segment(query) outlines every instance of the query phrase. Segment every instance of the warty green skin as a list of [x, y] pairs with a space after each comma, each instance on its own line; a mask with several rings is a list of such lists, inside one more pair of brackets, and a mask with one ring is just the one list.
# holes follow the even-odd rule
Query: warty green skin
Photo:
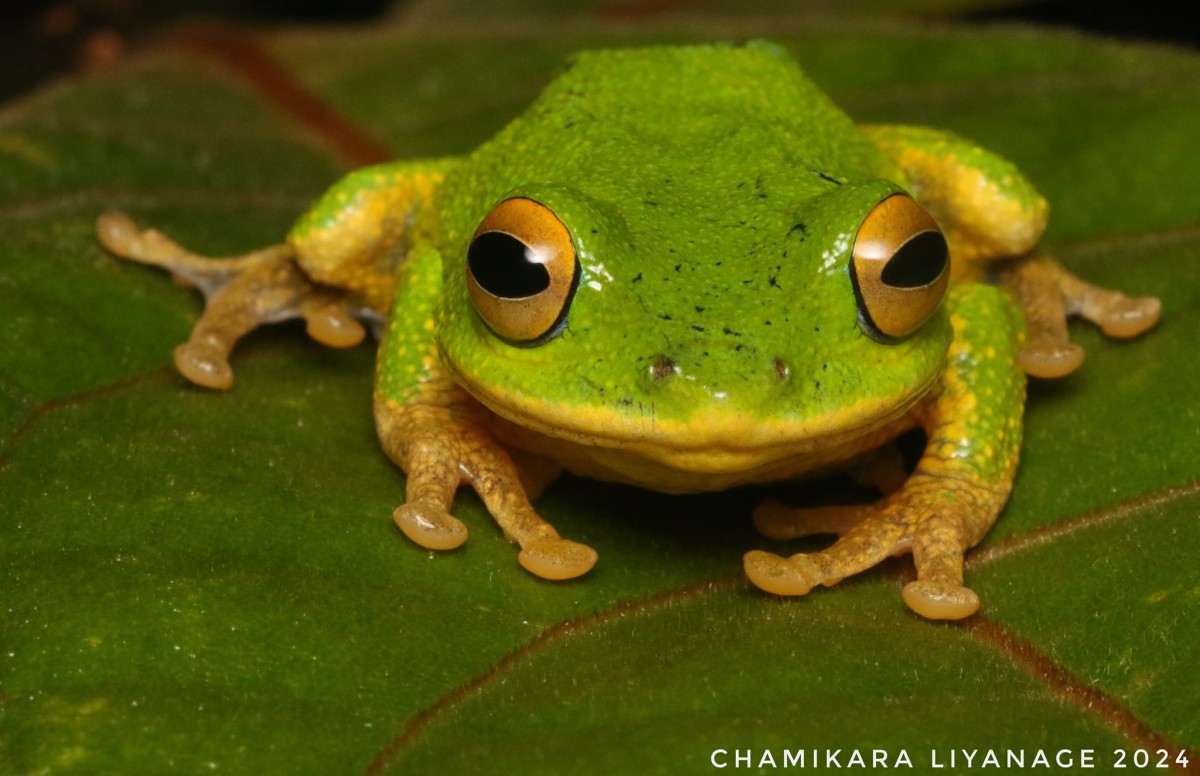
[[[445, 260], [444, 288], [437, 310], [437, 336], [442, 355], [454, 371], [511, 398], [529, 396], [638, 419], [686, 421], [700, 407], [718, 403], [732, 411], [783, 421], [839, 411], [865, 398], [909, 395], [939, 370], [951, 335], [943, 313], [903, 342], [883, 345], [863, 335], [847, 265], [855, 231], [870, 208], [904, 184], [898, 172], [780, 50], [765, 44], [740, 48], [681, 48], [579, 55], [527, 112], [449, 172], [437, 199], [439, 231], [429, 236]], [[560, 336], [537, 347], [508, 346], [490, 333], [470, 307], [461, 261], [474, 228], [489, 209], [505, 197], [528, 196], [550, 207], [573, 234], [581, 266], [579, 285]], [[665, 355], [678, 371], [667, 379], [655, 379], [654, 367]]]
[[[1021, 325], [1003, 292], [960, 290], [921, 329], [901, 341], [882, 343], [864, 334], [847, 266], [854, 235], [867, 212], [887, 195], [903, 190], [903, 176], [778, 48], [759, 43], [741, 48], [694, 47], [580, 54], [524, 114], [470, 156], [441, 164], [446, 179], [413, 220], [412, 234], [378, 368], [379, 394], [404, 405], [420, 391], [421, 362], [435, 354], [458, 381], [475, 387], [474, 395], [503, 416], [512, 404], [543, 403], [629, 433], [724, 412], [802, 435], [814, 418], [834, 417], [850, 433], [868, 434], [885, 421], [853, 411], [865, 402], [888, 410], [893, 428], [918, 424], [916, 416], [895, 424], [895, 417], [938, 389], [953, 336], [949, 313], [963, 305], [990, 343], [970, 353], [971, 366], [995, 358], [995, 368], [967, 373], [972, 390], [987, 390], [995, 400], [973, 419], [959, 450], [988, 483], [1012, 476], [1018, 442], [1024, 379], [1012, 365]], [[581, 266], [578, 287], [559, 333], [534, 347], [509, 344], [492, 333], [473, 309], [466, 289], [464, 261], [469, 240], [482, 217], [500, 200], [525, 196], [547, 205], [570, 229]], [[704, 489], [693, 481], [670, 490]], [[822, 468], [836, 457], [797, 469]], [[973, 457], [977, 444], [994, 452]]]

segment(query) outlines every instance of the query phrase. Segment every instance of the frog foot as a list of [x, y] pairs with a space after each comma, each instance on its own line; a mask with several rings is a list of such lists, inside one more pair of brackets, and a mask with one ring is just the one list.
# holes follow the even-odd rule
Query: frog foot
[[[402, 405], [393, 401], [376, 398], [376, 423], [383, 449], [407, 473], [406, 502], [393, 512], [394, 522], [407, 537], [420, 546], [436, 550], [454, 549], [466, 541], [468, 533], [463, 523], [448, 512], [457, 488], [464, 483], [473, 487], [508, 539], [521, 547], [517, 562], [533, 575], [550, 580], [568, 580], [588, 573], [597, 561], [597, 553], [588, 546], [564, 539], [533, 509], [514, 460], [491, 437], [471, 399], [457, 385], [432, 382], [424, 385], [425, 399], [448, 402], [451, 406], [424, 404]], [[550, 472], [542, 469], [532, 478], [543, 485]]]
[[586, 545], [556, 537], [531, 541], [523, 545], [518, 557], [520, 565], [535, 576], [551, 580], [564, 580], [578, 577], [590, 571], [598, 557], [596, 551]]
[[980, 603], [978, 595], [968, 588], [948, 580], [917, 580], [906, 584], [902, 591], [902, 598], [911, 610], [928, 619], [935, 620], [949, 620], [962, 619], [973, 614], [979, 609]]
[[462, 522], [448, 513], [429, 505], [409, 502], [399, 506], [393, 511], [393, 519], [398, 528], [412, 541], [422, 547], [433, 550], [450, 550], [461, 546], [468, 539], [468, 531]]
[[308, 336], [325, 345], [340, 348], [356, 346], [365, 337], [365, 329], [353, 316], [360, 311], [340, 291], [313, 283], [295, 262], [293, 249], [284, 243], [230, 258], [209, 258], [190, 252], [156, 230], [139, 228], [127, 215], [113, 211], [99, 216], [96, 234], [107, 249], [119, 257], [169, 270], [178, 283], [199, 288], [206, 298], [206, 308], [187, 341], [174, 351], [176, 368], [190, 381], [207, 388], [228, 389], [233, 384], [233, 373], [227, 358], [238, 340], [258, 325], [293, 318], [305, 318]]
[[[751, 551], [744, 556], [744, 569], [748, 578], [754, 585], [767, 592], [783, 596], [803, 596], [818, 585], [833, 586], [846, 577], [864, 570], [876, 564], [881, 558], [839, 557], [839, 553], [828, 554], [828, 550], [820, 553], [795, 555], [784, 557], [762, 551]], [[928, 619], [961, 619], [976, 613], [980, 604], [977, 594], [954, 579], [936, 579], [919, 579], [909, 583], [902, 589], [902, 597], [911, 610]]]
[[902, 594], [907, 605], [918, 614], [929, 619], [961, 619], [976, 612], [980, 604], [976, 594], [962, 585], [963, 550], [977, 542], [1004, 500], [985, 488], [915, 474], [903, 489], [876, 504], [794, 510], [768, 501], [756, 508], [755, 522], [760, 531], [772, 539], [786, 539], [821, 533], [839, 534], [839, 540], [826, 550], [783, 557], [763, 551], [751, 551], [744, 556], [744, 569], [751, 583], [768, 592], [788, 596], [804, 595], [817, 585], [832, 586], [847, 577], [871, 568], [889, 556], [912, 552], [919, 579], [906, 585]]
[[[518, 556], [520, 565], [535, 576], [550, 580], [565, 580], [583, 575], [593, 567], [598, 557], [596, 551], [586, 545], [556, 537], [531, 540], [523, 545]], [[396, 508], [393, 514], [393, 520], [403, 533], [416, 544], [431, 550], [450, 550], [461, 546], [468, 538], [468, 531], [462, 522], [448, 513], [419, 504], [407, 503]]]
[[798, 596], [807, 594], [812, 588], [820, 584], [836, 584], [840, 579], [831, 579], [817, 557], [799, 554], [787, 558], [763, 551], [751, 551], [744, 556], [744, 569], [747, 576], [752, 583], [764, 591], [784, 596]]
[[1150, 329], [1159, 319], [1162, 303], [1155, 297], [1130, 297], [1120, 292], [1091, 285], [1069, 272], [1057, 262], [1045, 257], [1034, 255], [1014, 262], [1003, 273], [1003, 284], [1024, 310], [1027, 327], [1027, 343], [1018, 356], [1018, 363], [1024, 371], [1034, 377], [1055, 378], [1071, 373], [1083, 363], [1084, 350], [1068, 340], [1066, 321], [1070, 315], [1079, 315], [1100, 327], [1105, 335], [1116, 338], [1132, 338]]

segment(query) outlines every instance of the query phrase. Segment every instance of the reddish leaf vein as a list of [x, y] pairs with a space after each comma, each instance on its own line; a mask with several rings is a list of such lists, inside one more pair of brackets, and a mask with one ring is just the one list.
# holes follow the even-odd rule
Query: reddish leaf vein
[[395, 155], [361, 128], [346, 119], [313, 93], [266, 51], [256, 38], [238, 33], [228, 28], [204, 27], [191, 29], [180, 35], [179, 43], [202, 58], [219, 63], [230, 70], [250, 85], [265, 99], [302, 127], [319, 137], [350, 167], [360, 167], [389, 160]]

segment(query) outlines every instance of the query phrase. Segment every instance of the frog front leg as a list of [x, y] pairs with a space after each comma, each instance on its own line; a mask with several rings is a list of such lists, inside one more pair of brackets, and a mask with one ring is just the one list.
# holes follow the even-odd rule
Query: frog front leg
[[840, 540], [824, 551], [785, 558], [761, 551], [748, 552], [743, 562], [750, 581], [766, 591], [782, 595], [802, 595], [818, 584], [829, 586], [897, 554], [912, 552], [919, 579], [904, 586], [903, 597], [910, 608], [929, 619], [959, 619], [976, 612], [980, 602], [974, 592], [963, 586], [962, 553], [983, 538], [1007, 500], [1018, 461], [1025, 379], [1013, 360], [1021, 342], [1021, 326], [1017, 312], [1002, 291], [990, 286], [972, 284], [954, 288], [947, 298], [955, 337], [939, 387], [919, 410], [919, 419], [928, 437], [925, 452], [903, 486], [874, 506], [785, 512], [774, 509], [759, 518], [774, 538], [828, 531], [841, 534]]
[[395, 510], [393, 519], [402, 532], [418, 545], [435, 550], [454, 549], [467, 539], [467, 529], [449, 512], [455, 492], [462, 483], [472, 486], [508, 538], [522, 547], [517, 560], [531, 574], [554, 581], [578, 577], [591, 569], [598, 556], [590, 547], [564, 539], [534, 511], [513, 458], [493, 437], [487, 425], [488, 411], [452, 380], [436, 353], [433, 313], [442, 288], [441, 256], [434, 249], [420, 245], [410, 252], [399, 275], [391, 319], [380, 349], [376, 376], [375, 413], [378, 435], [387, 454], [407, 475], [406, 502]]
[[1108, 337], [1125, 338], [1135, 337], [1156, 325], [1162, 307], [1155, 297], [1130, 297], [1116, 290], [1099, 288], [1080, 280], [1051, 259], [1033, 251], [1045, 228], [1049, 209], [1046, 201], [1012, 163], [951, 133], [926, 127], [880, 125], [864, 127], [862, 131], [896, 164], [916, 199], [934, 215], [944, 232], [951, 252], [955, 280], [980, 280], [994, 267], [999, 280], [1024, 310], [1027, 323], [1026, 345], [1018, 355], [1018, 363], [1031, 376], [1051, 378], [1067, 375], [1082, 365], [1084, 350], [1068, 340], [1066, 320], [1075, 314], [1097, 325]]

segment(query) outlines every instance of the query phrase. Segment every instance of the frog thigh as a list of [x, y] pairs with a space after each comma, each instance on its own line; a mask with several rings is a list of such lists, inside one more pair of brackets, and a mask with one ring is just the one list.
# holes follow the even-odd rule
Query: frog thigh
[[1038, 377], [1060, 377], [1073, 371], [1083, 362], [1083, 350], [1068, 340], [1066, 317], [1076, 314], [1098, 325], [1108, 336], [1126, 338], [1137, 336], [1156, 325], [1162, 307], [1155, 297], [1131, 297], [1115, 290], [1100, 288], [1078, 279], [1049, 258], [1030, 254], [1045, 227], [1048, 205], [1013, 164], [948, 132], [928, 128], [882, 125], [863, 127], [863, 132], [893, 161], [908, 180], [913, 194], [934, 216], [943, 229], [951, 250], [953, 275], [957, 280], [980, 280], [985, 260], [1013, 258], [1002, 266], [1001, 281], [1025, 311], [1029, 340], [1018, 361], [1028, 374]]
[[375, 411], [377, 431], [386, 453], [407, 474], [406, 503], [394, 510], [393, 519], [402, 532], [417, 544], [430, 549], [454, 549], [468, 538], [465, 526], [448, 512], [459, 484], [471, 484], [507, 537], [521, 546], [518, 562], [534, 575], [549, 579], [568, 579], [587, 573], [598, 559], [593, 549], [563, 538], [533, 510], [519, 470], [508, 452], [494, 439], [488, 427], [488, 411], [453, 381], [436, 353], [434, 311], [442, 289], [442, 262], [437, 250], [420, 243], [410, 251], [398, 275], [396, 296], [389, 325], [380, 347], [376, 378]]
[[319, 283], [346, 289], [361, 297], [368, 306], [383, 313], [390, 307], [394, 290], [395, 263], [414, 241], [413, 236], [436, 211], [435, 200], [437, 190], [454, 159], [384, 163], [354, 171], [337, 182], [295, 223], [287, 238], [306, 274]]
[[1048, 203], [1012, 163], [949, 132], [930, 128], [898, 125], [868, 125], [860, 129], [900, 170], [907, 179], [911, 193], [932, 214], [944, 231], [953, 256], [955, 277], [975, 277], [976, 262], [1025, 254], [1036, 244], [1047, 224]]
[[[1000, 289], [973, 284], [954, 288], [948, 300], [955, 335], [941, 383], [923, 409], [921, 419], [928, 436], [926, 450], [905, 485], [875, 505], [859, 510], [842, 510], [836, 523], [818, 511], [817, 520], [843, 535], [832, 547], [817, 553], [781, 557], [757, 551], [746, 554], [745, 569], [752, 582], [767, 591], [785, 595], [803, 595], [817, 584], [832, 585], [897, 553], [912, 552], [919, 578], [904, 588], [904, 600], [915, 612], [931, 619], [955, 619], [968, 616], [978, 608], [978, 597], [963, 585], [962, 566], [963, 552], [978, 542], [994, 522], [1008, 497], [1019, 454], [1024, 388], [1023, 374], [1013, 364], [1022, 337], [1018, 312]], [[773, 536], [800, 535], [813, 525], [812, 515], [797, 509], [790, 527], [786, 516], [773, 511], [768, 521]]]

